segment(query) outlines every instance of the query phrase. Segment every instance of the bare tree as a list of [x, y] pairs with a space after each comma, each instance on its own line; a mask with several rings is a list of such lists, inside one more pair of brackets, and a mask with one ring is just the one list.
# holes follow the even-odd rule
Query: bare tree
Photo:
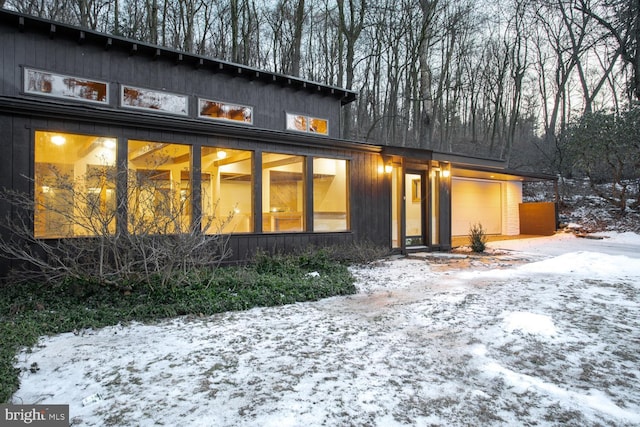
[[[366, 0], [347, 0], [347, 4], [345, 7], [345, 0], [337, 0], [339, 16], [339, 24], [341, 39], [345, 41], [344, 61], [344, 73], [345, 81], [342, 80], [342, 72], [340, 75], [338, 84], [342, 86], [343, 82], [346, 89], [353, 89], [356, 46], [364, 25], [365, 20]], [[343, 131], [344, 136], [348, 138], [351, 137], [352, 116], [352, 108], [348, 105], [344, 108]]]
[[621, 55], [622, 59], [630, 70], [631, 77], [628, 83], [628, 90], [629, 98], [635, 98], [636, 101], [640, 101], [640, 3], [636, 0], [602, 0], [593, 5], [585, 0], [578, 0], [577, 9], [596, 20], [600, 26], [606, 30], [607, 34], [617, 47], [616, 54]]
[[298, 0], [297, 3], [292, 0], [280, 0], [274, 7], [274, 9], [266, 14], [266, 20], [271, 30], [271, 55], [273, 59], [273, 66], [275, 71], [286, 74], [300, 76], [301, 52], [304, 25], [306, 16], [305, 7], [305, 0]]
[[419, 146], [427, 148], [432, 146], [433, 118], [433, 108], [434, 110], [432, 91], [432, 71], [429, 62], [429, 56], [434, 34], [433, 24], [437, 9], [438, 4], [438, 0], [420, 0], [420, 8], [422, 16], [420, 22], [420, 35], [418, 47], [419, 57], [419, 81], [420, 109], [420, 114], [418, 142]]
[[[147, 19], [146, 21], [146, 25], [148, 29], [148, 38], [151, 43], [158, 44], [158, 15], [159, 11], [158, 6], [158, 0], [145, 0], [146, 8], [147, 12], [146, 15]], [[163, 42], [167, 42], [166, 41], [163, 36]], [[166, 15], [164, 15], [166, 19]]]
[[507, 136], [499, 157], [506, 160], [510, 159], [511, 151], [515, 142], [515, 138], [520, 117], [520, 111], [523, 89], [523, 82], [528, 65], [528, 48], [525, 18], [525, 3], [520, 1], [516, 1], [513, 17], [509, 24], [508, 36], [505, 41], [511, 62], [511, 77], [513, 81], [512, 98], [509, 115], [509, 119]]
[[295, 9], [293, 27], [294, 27], [292, 44], [291, 65], [290, 71], [292, 75], [297, 76], [300, 74], [301, 51], [303, 28], [305, 17], [305, 0], [299, 0]]

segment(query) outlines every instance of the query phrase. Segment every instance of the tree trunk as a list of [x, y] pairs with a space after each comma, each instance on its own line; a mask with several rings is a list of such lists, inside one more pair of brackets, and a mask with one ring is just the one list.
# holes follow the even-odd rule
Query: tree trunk
[[305, 5], [305, 0], [299, 0], [295, 12], [294, 27], [294, 31], [292, 43], [291, 68], [291, 74], [295, 76], [300, 76], [301, 50], [304, 19]]

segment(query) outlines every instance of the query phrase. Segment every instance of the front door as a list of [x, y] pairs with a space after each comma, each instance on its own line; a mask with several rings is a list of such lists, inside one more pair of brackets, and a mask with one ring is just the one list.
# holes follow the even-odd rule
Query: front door
[[404, 205], [404, 237], [405, 247], [408, 248], [425, 246], [427, 241], [426, 236], [425, 217], [427, 196], [425, 175], [425, 171], [413, 170], [408, 170], [405, 172]]

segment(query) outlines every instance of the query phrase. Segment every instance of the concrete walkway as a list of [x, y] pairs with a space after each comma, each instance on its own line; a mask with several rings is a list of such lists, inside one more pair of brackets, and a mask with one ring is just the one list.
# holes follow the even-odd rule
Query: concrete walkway
[[[542, 237], [546, 236], [530, 235], [526, 235], [522, 234], [520, 235], [487, 235], [487, 242], [491, 242], [507, 240], [515, 240]], [[452, 236], [452, 247], [455, 248], [462, 246], [469, 246], [469, 236]]]

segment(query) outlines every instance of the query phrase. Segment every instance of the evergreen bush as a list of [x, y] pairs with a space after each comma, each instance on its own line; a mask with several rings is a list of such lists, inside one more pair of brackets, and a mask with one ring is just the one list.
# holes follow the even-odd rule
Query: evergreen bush
[[481, 223], [476, 223], [478, 224], [474, 224], [470, 227], [469, 234], [470, 245], [473, 252], [480, 253], [484, 252], [486, 248], [487, 237]]

